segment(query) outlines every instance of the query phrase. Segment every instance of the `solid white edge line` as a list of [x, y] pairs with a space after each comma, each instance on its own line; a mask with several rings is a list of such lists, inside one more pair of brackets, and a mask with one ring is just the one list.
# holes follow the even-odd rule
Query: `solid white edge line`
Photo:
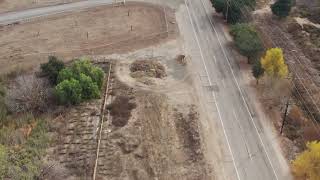
[[262, 146], [267, 157], [270, 165], [277, 180], [278, 180], [278, 177], [276, 173], [270, 158], [267, 152], [264, 144], [255, 123], [254, 122], [253, 118], [250, 113], [249, 108], [243, 95], [243, 93], [236, 78], [233, 70], [231, 66], [230, 61], [225, 52], [224, 47], [223, 47], [217, 32], [210, 18], [209, 18], [206, 10], [202, 0], [200, 0], [202, 3], [204, 10], [205, 8], [206, 14], [207, 16], [213, 29], [214, 30], [218, 40], [220, 46], [226, 59], [227, 59], [228, 64], [231, 71], [234, 79], [236, 83], [238, 89], [241, 95], [242, 99], [244, 102], [245, 106], [247, 110], [251, 120], [255, 128]]
[[[226, 139], [228, 146], [229, 151], [230, 151], [234, 167], [237, 175], [237, 179], [240, 180], [241, 180], [238, 170], [235, 163], [234, 157], [226, 132], [223, 121], [221, 116], [219, 107], [217, 103], [215, 94], [212, 90], [212, 94], [214, 99], [215, 105], [217, 109], [218, 115], [223, 128], [224, 135]], [[184, 0], [188, 13], [191, 24], [193, 28], [193, 30], [197, 43], [198, 46], [200, 51], [202, 61], [205, 68], [206, 73], [208, 77], [209, 83], [211, 85], [212, 85], [209, 74], [207, 68], [206, 64], [205, 63], [202, 51], [199, 41], [199, 40], [196, 33], [194, 25], [192, 21], [192, 19], [189, 8], [186, 2], [188, 0]]]

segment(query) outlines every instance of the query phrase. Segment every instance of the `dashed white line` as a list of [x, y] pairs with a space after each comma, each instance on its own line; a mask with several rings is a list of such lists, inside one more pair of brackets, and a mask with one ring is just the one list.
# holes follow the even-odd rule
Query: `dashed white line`
[[[216, 106], [219, 118], [222, 125], [224, 135], [226, 139], [229, 151], [230, 151], [233, 164], [234, 167], [236, 172], [237, 178], [239, 180], [241, 180], [238, 170], [235, 163], [234, 157], [226, 132], [223, 121], [221, 116], [220, 109], [217, 103], [215, 93], [212, 91], [213, 98], [215, 99], [215, 106]], [[188, 5], [186, 1], [188, 0], [184, 0], [184, 2], [186, 6], [188, 13], [191, 24], [193, 28], [193, 30], [197, 43], [198, 46], [200, 51], [202, 61], [205, 68], [206, 73], [208, 77], [209, 83], [211, 85], [212, 85], [207, 68], [206, 64], [205, 63], [203, 55], [201, 45], [200, 47], [199, 39], [198, 39], [194, 25], [192, 21], [192, 19]]]
[[241, 124], [238, 118], [237, 117], [235, 110], [233, 108], [233, 113], [235, 121], [236, 120], [239, 127], [241, 131], [241, 135], [243, 140], [244, 141], [247, 153], [250, 159], [251, 161], [252, 159], [252, 155], [250, 149], [246, 140], [244, 136], [245, 132], [242, 126], [241, 125]]
[[278, 177], [272, 163], [268, 153], [267, 152], [265, 145], [262, 140], [262, 138], [259, 132], [251, 114], [248, 106], [245, 99], [242, 91], [236, 78], [233, 70], [231, 66], [230, 61], [226, 54], [224, 47], [223, 47], [216, 29], [215, 28], [211, 20], [208, 15], [207, 11], [204, 4], [202, 0], [200, 0], [206, 13], [207, 18], [208, 18], [211, 25], [217, 37], [219, 44], [228, 63], [228, 65], [232, 73], [232, 75], [239, 91], [245, 106], [250, 117], [251, 121], [255, 128], [256, 132], [257, 133], [261, 144], [263, 148], [270, 165], [273, 171], [275, 178], [278, 180]]

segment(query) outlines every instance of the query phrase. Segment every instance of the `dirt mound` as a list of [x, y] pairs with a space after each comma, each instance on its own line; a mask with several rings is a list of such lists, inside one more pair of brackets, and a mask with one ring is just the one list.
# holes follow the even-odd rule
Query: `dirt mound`
[[146, 76], [148, 77], [159, 78], [163, 78], [167, 76], [165, 69], [165, 67], [159, 62], [155, 60], [139, 60], [134, 62], [133, 62], [130, 67], [131, 75], [132, 77], [137, 78]]
[[186, 115], [180, 112], [179, 113], [177, 109], [174, 110], [176, 111], [174, 114], [175, 120], [175, 124], [177, 131], [179, 135], [179, 138], [182, 143], [184, 147], [186, 152], [191, 160], [195, 162], [200, 161], [203, 159], [203, 155], [201, 150], [201, 146], [199, 130], [198, 126], [199, 116], [198, 112], [196, 110], [194, 105], [192, 105], [189, 110], [189, 113]]
[[128, 121], [131, 116], [131, 110], [135, 108], [136, 106], [136, 104], [132, 102], [130, 102], [130, 98], [125, 96], [117, 96], [113, 102], [108, 106], [109, 111], [110, 109], [110, 113], [112, 116], [112, 123], [113, 125], [118, 127], [122, 127], [126, 125]]

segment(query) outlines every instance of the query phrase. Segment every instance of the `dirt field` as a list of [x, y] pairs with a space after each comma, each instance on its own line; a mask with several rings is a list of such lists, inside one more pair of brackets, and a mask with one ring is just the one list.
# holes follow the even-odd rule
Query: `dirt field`
[[[137, 53], [118, 56], [116, 66], [113, 71], [110, 97], [107, 108], [111, 112], [103, 126], [97, 171], [97, 179], [116, 180], [121, 179], [144, 180], [156, 179], [163, 180], [180, 179], [193, 180], [197, 179], [202, 180], [213, 179], [209, 166], [206, 161], [203, 149], [202, 132], [200, 122], [201, 115], [198, 110], [198, 100], [193, 91], [191, 78], [187, 67], [176, 60], [176, 56], [169, 56], [165, 54], [161, 57], [154, 57], [152, 61], [144, 49]], [[98, 111], [101, 99], [73, 109], [64, 116], [63, 124], [57, 125], [61, 139], [53, 147], [53, 151], [48, 157], [48, 164], [55, 164], [55, 169], [54, 167], [47, 176], [53, 178], [76, 179], [80, 176], [85, 177], [92, 174], [94, 155], [96, 144], [96, 135]], [[147, 57], [149, 62], [156, 62], [156, 66], [166, 73], [165, 77], [160, 77], [144, 75], [132, 77], [130, 68], [136, 58], [140, 60]], [[114, 59], [117, 55], [106, 58]], [[140, 70], [147, 72], [154, 69]]]
[[55, 5], [65, 3], [75, 2], [81, 0], [0, 0], [0, 13], [10, 12], [11, 11], [15, 11], [32, 8], [40, 7], [44, 6]]
[[[84, 55], [92, 55], [107, 54], [119, 52], [125, 52], [145, 47], [165, 40], [174, 37], [176, 28], [173, 11], [168, 8], [164, 14], [163, 8], [145, 3], [129, 3], [125, 6], [117, 7], [107, 6], [91, 9], [66, 15], [66, 14], [57, 15], [48, 19], [40, 19], [32, 22], [1, 27], [0, 44], [1, 49], [0, 72], [5, 73], [17, 68], [24, 68], [33, 67], [47, 60], [47, 55], [54, 55], [68, 59]], [[167, 29], [166, 22], [166, 18], [168, 21], [168, 29], [171, 33], [165, 33]]]

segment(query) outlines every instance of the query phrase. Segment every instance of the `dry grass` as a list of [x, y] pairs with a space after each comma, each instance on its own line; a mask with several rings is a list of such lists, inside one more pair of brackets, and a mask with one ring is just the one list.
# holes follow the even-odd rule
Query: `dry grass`
[[[167, 34], [157, 35], [157, 34], [165, 31], [166, 27], [163, 12], [161, 8], [150, 4], [134, 2], [136, 3], [129, 3], [125, 6], [117, 7], [109, 6], [105, 6], [94, 8], [72, 13], [56, 15], [46, 19], [36, 20], [32, 22], [0, 27], [0, 52], [1, 56], [0, 65], [0, 74], [6, 73], [17, 66], [24, 67], [34, 67], [47, 60], [48, 55], [54, 55], [62, 59], [69, 60], [73, 58], [85, 55], [114, 53], [119, 52], [123, 53], [129, 51], [145, 47], [156, 43], [167, 38]], [[172, 13], [168, 10], [168, 16]], [[130, 16], [127, 15], [130, 10]], [[131, 25], [133, 28], [131, 32]]]

